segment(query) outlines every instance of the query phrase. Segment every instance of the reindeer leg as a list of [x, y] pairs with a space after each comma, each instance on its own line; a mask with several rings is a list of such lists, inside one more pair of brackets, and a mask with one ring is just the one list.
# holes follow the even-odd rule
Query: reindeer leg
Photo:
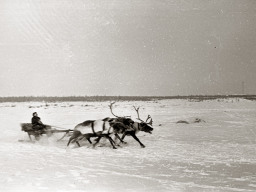
[[91, 141], [90, 138], [86, 138], [91, 145], [92, 143]]
[[70, 142], [74, 139], [71, 137], [68, 142], [67, 145], [68, 147], [70, 143]]
[[109, 139], [113, 142], [112, 143], [116, 145], [116, 143], [109, 135]]
[[81, 136], [75, 138], [75, 140], [74, 138], [72, 142], [74, 142], [79, 146], [77, 147], [81, 147], [81, 146], [78, 141], [80, 141], [85, 138], [91, 143], [90, 140], [91, 139], [86, 136], [82, 135], [83, 136], [79, 135]]
[[74, 143], [72, 142], [76, 142], [84, 137], [83, 136], [80, 132], [73, 132], [73, 134], [70, 138], [67, 144], [68, 147], [71, 142]]
[[80, 135], [77, 139], [76, 137], [76, 141], [75, 141], [80, 148], [81, 146], [78, 141], [80, 141], [84, 139], [85, 137], [89, 142], [91, 145], [92, 143], [89, 136], [87, 135], [82, 135], [81, 137]]
[[76, 142], [79, 147], [81, 147], [81, 146], [77, 140]]
[[96, 141], [98, 143], [101, 138], [102, 137], [98, 137], [95, 139], [93, 140]]
[[68, 133], [67, 131], [61, 138], [56, 141], [58, 141], [62, 140]]
[[109, 138], [112, 142], [113, 144], [117, 144], [116, 143], [109, 135]]
[[123, 141], [126, 135], [127, 135], [126, 131], [125, 134], [124, 132], [120, 140], [123, 142], [121, 143], [127, 144], [127, 142]]
[[124, 141], [124, 139], [127, 134], [127, 132], [124, 132], [121, 138], [120, 137], [120, 141], [124, 144], [126, 144], [128, 143]]
[[[116, 138], [118, 138], [119, 139], [121, 143], [125, 143], [120, 137], [118, 134], [115, 134]], [[119, 147], [119, 144], [118, 145]]]
[[104, 136], [108, 139], [109, 139], [110, 142], [113, 148], [113, 149], [117, 149], [114, 145], [113, 143], [115, 143], [113, 139], [108, 135]]
[[95, 145], [98, 144], [102, 137], [100, 136], [96, 139], [94, 140], [96, 141], [93, 145], [93, 147], [97, 146]]
[[74, 143], [74, 142], [79, 146], [77, 147], [81, 147], [81, 146], [78, 141], [80, 140], [76, 138], [70, 138], [68, 143], [67, 146], [71, 143], [69, 142]]
[[77, 139], [77, 135], [72, 135], [69, 140], [67, 144], [68, 147], [70, 143], [76, 141]]
[[125, 138], [126, 134], [126, 132], [124, 133], [123, 134], [121, 138], [123, 140]]
[[131, 132], [129, 133], [138, 143], [139, 141], [139, 145], [140, 144], [142, 148], [145, 148], [145, 145], [140, 142], [140, 141], [135, 134], [135, 132]]

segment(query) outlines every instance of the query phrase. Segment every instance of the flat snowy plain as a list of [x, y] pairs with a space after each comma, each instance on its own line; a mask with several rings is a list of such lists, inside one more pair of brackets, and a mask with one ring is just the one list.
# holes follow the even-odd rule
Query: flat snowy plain
[[[92, 102], [26, 103], [0, 103], [0, 122], [1, 126], [0, 145], [0, 191], [78, 191], [89, 191], [116, 192], [123, 191], [154, 192], [175, 191], [180, 192], [203, 191], [221, 191], [225, 192], [238, 191], [252, 192], [256, 191], [256, 101], [252, 101], [240, 99], [227, 99], [198, 102], [185, 100], [165, 100], [117, 102], [114, 106], [113, 111], [120, 116], [129, 115], [136, 121], [136, 113], [132, 105], [140, 106], [140, 115], [143, 120], [150, 114], [153, 118], [153, 134], [141, 133], [137, 135], [146, 148], [141, 148], [139, 144], [129, 136], [124, 139], [129, 144], [123, 144], [117, 149], [112, 149], [108, 141], [101, 141], [100, 145], [94, 148], [87, 142], [82, 142], [80, 148], [73, 144], [66, 148], [68, 137], [58, 143], [57, 139], [64, 135], [59, 133], [51, 137], [44, 136], [40, 141], [33, 143], [21, 142], [17, 140], [29, 140], [27, 134], [21, 131], [20, 123], [30, 122], [32, 112], [37, 111], [43, 122], [47, 124], [69, 129], [73, 129], [75, 125], [86, 120], [99, 119], [112, 116], [108, 107], [109, 102]], [[196, 117], [206, 121], [199, 123], [193, 123]], [[185, 120], [190, 124], [175, 124], [180, 120]]]

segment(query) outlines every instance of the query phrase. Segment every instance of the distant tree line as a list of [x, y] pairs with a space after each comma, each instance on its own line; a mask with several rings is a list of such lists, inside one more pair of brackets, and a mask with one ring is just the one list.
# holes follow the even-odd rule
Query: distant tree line
[[116, 101], [151, 101], [155, 100], [172, 99], [184, 99], [197, 101], [210, 100], [218, 99], [237, 98], [242, 98], [252, 100], [256, 100], [256, 95], [191, 95], [189, 96], [75, 96], [55, 97], [41, 96], [37, 97], [33, 96], [11, 97], [0, 97], [0, 102], [74, 102], [78, 101], [91, 102]]

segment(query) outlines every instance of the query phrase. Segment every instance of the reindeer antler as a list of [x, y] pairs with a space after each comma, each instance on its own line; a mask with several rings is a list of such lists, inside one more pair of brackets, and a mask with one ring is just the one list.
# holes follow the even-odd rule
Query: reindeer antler
[[149, 123], [146, 124], [152, 125], [153, 123], [153, 122], [152, 118], [149, 114], [146, 120], [146, 123], [149, 119], [150, 120]]
[[[152, 125], [153, 121], [151, 116], [149, 114], [148, 116], [146, 120], [147, 121], [144, 121], [140, 118], [139, 113], [139, 108], [141, 107], [137, 107], [137, 108], [134, 106], [133, 106], [137, 114], [138, 118], [136, 119], [140, 120], [140, 121], [150, 125]], [[150, 122], [148, 124], [147, 122], [150, 118]]]
[[139, 108], [141, 107], [137, 107], [137, 108], [134, 106], [133, 106], [137, 114], [138, 118], [137, 119], [143, 122], [144, 122], [141, 118], [140, 120], [139, 112]]
[[111, 112], [113, 116], [117, 117], [119, 117], [115, 115], [112, 110], [112, 107], [115, 102], [111, 102], [113, 103], [110, 103], [109, 107], [110, 107]]
[[[112, 108], [113, 104], [117, 103], [116, 102], [112, 102], [112, 104], [111, 102], [109, 106], [112, 114], [112, 115], [118, 118], [120, 117], [118, 116], [113, 113], [113, 109]], [[128, 118], [132, 116], [130, 116], [124, 116], [124, 118]]]
[[152, 117], [149, 115], [148, 116], [146, 120], [146, 122]]

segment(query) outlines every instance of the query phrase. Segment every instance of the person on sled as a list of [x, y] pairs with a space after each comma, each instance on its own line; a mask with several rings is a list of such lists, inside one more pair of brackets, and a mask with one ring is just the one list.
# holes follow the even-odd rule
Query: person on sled
[[32, 114], [33, 116], [31, 120], [32, 124], [32, 128], [37, 131], [42, 131], [46, 128], [46, 124], [45, 126], [41, 121], [40, 116], [39, 118], [37, 112], [35, 112]]

